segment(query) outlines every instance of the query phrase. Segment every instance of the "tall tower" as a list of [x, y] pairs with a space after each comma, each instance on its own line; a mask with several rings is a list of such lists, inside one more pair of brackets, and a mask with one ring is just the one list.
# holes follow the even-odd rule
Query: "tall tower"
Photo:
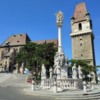
[[95, 62], [94, 47], [94, 36], [92, 28], [92, 22], [90, 18], [90, 15], [87, 10], [86, 7], [85, 3], [79, 3], [81, 4], [77, 4], [76, 7], [73, 17], [71, 19], [71, 26], [72, 30], [70, 35], [72, 39], [72, 53], [73, 59], [89, 60], [90, 61], [90, 65], [91, 65], [95, 66]]

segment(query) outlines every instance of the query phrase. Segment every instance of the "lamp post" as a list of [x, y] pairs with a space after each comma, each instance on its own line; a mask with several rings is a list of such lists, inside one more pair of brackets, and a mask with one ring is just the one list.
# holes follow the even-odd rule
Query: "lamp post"
[[83, 91], [86, 92], [87, 92], [87, 90], [86, 81], [83, 81]]
[[57, 74], [55, 73], [53, 74], [54, 82], [54, 93], [57, 93]]

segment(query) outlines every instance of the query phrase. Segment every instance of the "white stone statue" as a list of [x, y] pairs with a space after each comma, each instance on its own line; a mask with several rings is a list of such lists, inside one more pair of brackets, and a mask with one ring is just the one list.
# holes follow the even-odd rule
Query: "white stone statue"
[[44, 81], [46, 78], [46, 70], [44, 64], [42, 64], [41, 75], [41, 88], [44, 88], [45, 81]]
[[76, 64], [74, 64], [74, 66], [72, 68], [72, 77], [73, 79], [77, 79], [77, 73], [78, 75], [77, 70]]
[[51, 67], [49, 70], [50, 76], [51, 79], [53, 75], [53, 71]]
[[41, 75], [41, 79], [46, 79], [46, 69], [43, 63], [42, 66]]
[[56, 15], [56, 22], [59, 27], [59, 25], [62, 26], [63, 21], [64, 17], [62, 12], [60, 10]]
[[54, 58], [54, 66], [55, 66], [59, 65], [60, 61], [59, 63], [60, 58], [58, 54], [57, 52]]
[[65, 59], [65, 62], [62, 68], [61, 69], [61, 78], [64, 79], [68, 78], [68, 70], [67, 65], [68, 67], [67, 59]]
[[79, 79], [82, 79], [83, 77], [82, 68], [79, 64], [78, 71]]
[[61, 68], [65, 63], [65, 58], [64, 53], [59, 52], [61, 53], [57, 52], [55, 56], [54, 61], [55, 66], [59, 65]]
[[57, 74], [57, 79], [61, 79], [61, 68], [59, 64], [58, 64], [54, 66], [54, 74]]

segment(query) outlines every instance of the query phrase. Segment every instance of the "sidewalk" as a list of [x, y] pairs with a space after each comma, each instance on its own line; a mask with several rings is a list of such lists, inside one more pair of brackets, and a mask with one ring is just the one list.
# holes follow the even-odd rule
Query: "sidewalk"
[[64, 100], [62, 99], [71, 100], [100, 100], [100, 99], [97, 98], [100, 98], [100, 85], [95, 85], [95, 89], [84, 93], [84, 91], [82, 90], [69, 90], [62, 92], [54, 93], [53, 91], [43, 90], [38, 90], [32, 91], [31, 88], [31, 84], [29, 87], [28, 85], [25, 89], [24, 87], [24, 92], [29, 95], [37, 96], [44, 97], [49, 97], [57, 99], [59, 99]]

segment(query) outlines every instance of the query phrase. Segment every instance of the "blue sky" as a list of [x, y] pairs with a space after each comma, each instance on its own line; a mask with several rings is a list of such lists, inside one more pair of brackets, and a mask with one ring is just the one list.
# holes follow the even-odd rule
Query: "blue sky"
[[64, 21], [62, 30], [63, 44], [63, 48], [66, 55], [70, 60], [72, 57], [72, 50], [70, 34], [71, 30], [70, 19], [73, 15], [75, 8], [76, 4], [78, 3], [85, 2], [88, 10], [90, 12], [92, 21], [93, 23], [93, 30], [95, 37], [95, 42], [94, 40], [95, 46], [95, 50], [96, 64], [99, 65], [100, 65], [100, 59], [99, 61], [100, 55], [100, 43], [99, 45], [100, 39], [100, 9], [100, 0], [0, 0], [0, 44], [13, 34], [26, 33], [27, 33], [32, 40], [44, 40], [53, 39], [57, 39], [57, 32], [56, 19], [55, 15], [57, 11], [61, 10], [64, 14]]

